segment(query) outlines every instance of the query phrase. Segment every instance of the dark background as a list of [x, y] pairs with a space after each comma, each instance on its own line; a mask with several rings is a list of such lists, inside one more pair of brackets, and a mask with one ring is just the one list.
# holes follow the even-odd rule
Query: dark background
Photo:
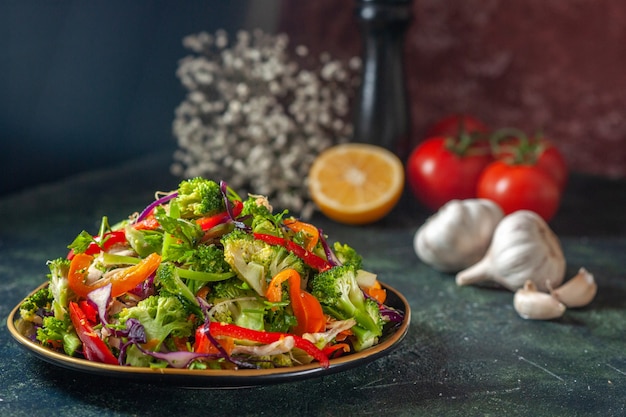
[[174, 110], [184, 96], [184, 91], [175, 75], [178, 61], [189, 53], [182, 45], [183, 36], [202, 31], [213, 32], [219, 28], [233, 31], [245, 25], [249, 10], [247, 0], [211, 1], [133, 1], [28, 0], [0, 2], [0, 165], [2, 169], [0, 193], [8, 193], [36, 183], [56, 180], [72, 173], [121, 162], [146, 153], [174, 148], [176, 144], [171, 132]]
[[[6, 0], [0, 6], [0, 194], [15, 192], [35, 184], [58, 180], [74, 173], [107, 166], [152, 152], [174, 150], [177, 144], [171, 130], [175, 107], [183, 100], [185, 92], [175, 74], [178, 61], [189, 53], [181, 44], [184, 36], [202, 31], [252, 29], [287, 32], [295, 43], [304, 43], [316, 52], [328, 51], [341, 58], [360, 54], [360, 40], [354, 14], [355, 1], [319, 0], [228, 0], [152, 1]], [[566, 155], [572, 171], [612, 178], [626, 178], [626, 4], [621, 0], [414, 0], [413, 5], [414, 20], [406, 34], [405, 59], [413, 141], [417, 144], [429, 123], [449, 112], [471, 112], [495, 127], [512, 126], [531, 131], [542, 129]]]

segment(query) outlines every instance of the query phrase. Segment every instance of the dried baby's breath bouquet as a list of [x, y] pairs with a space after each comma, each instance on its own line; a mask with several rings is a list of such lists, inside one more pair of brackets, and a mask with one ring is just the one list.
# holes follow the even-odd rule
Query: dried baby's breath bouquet
[[241, 193], [254, 193], [266, 195], [277, 208], [288, 209], [306, 218], [313, 212], [313, 206], [307, 192], [306, 177], [314, 158], [323, 150], [332, 145], [349, 141], [352, 134], [351, 105], [358, 82], [358, 74], [361, 63], [356, 57], [345, 63], [324, 54], [314, 60], [304, 45], [289, 50], [289, 39], [285, 34], [272, 35], [259, 31], [238, 33], [232, 45], [226, 31], [218, 31], [214, 34], [202, 33], [188, 36], [183, 41], [184, 46], [195, 53], [180, 60], [177, 75], [188, 92], [184, 100], [176, 109], [173, 132], [178, 142], [178, 148], [174, 154], [173, 174], [185, 178], [197, 176], [226, 180], [231, 187]]

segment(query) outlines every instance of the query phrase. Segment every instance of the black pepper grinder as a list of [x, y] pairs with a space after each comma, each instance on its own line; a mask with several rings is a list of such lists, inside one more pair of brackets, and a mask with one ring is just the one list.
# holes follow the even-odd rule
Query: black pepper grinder
[[409, 153], [409, 131], [407, 96], [405, 85], [403, 54], [404, 34], [412, 17], [411, 0], [356, 0], [356, 15], [360, 25], [363, 44], [363, 64], [360, 90], [355, 104], [354, 121], [354, 141], [379, 145], [392, 151], [404, 161]]

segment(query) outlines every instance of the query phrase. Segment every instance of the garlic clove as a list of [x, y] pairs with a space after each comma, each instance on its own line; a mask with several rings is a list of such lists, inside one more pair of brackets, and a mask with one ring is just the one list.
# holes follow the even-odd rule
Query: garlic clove
[[555, 289], [550, 289], [551, 295], [569, 308], [583, 307], [589, 304], [594, 298], [597, 292], [597, 284], [593, 275], [584, 268], [580, 268], [577, 274], [567, 282]]
[[516, 311], [522, 318], [533, 320], [550, 320], [558, 318], [562, 316], [566, 310], [566, 306], [551, 295], [550, 294], [538, 291], [536, 285], [531, 281], [527, 281], [522, 288], [515, 292], [513, 304]]
[[455, 278], [456, 284], [460, 286], [477, 284], [478, 283], [489, 281], [497, 281], [497, 277], [493, 274], [493, 270], [491, 266], [491, 260], [490, 253], [487, 253], [487, 255], [473, 265], [457, 273]]

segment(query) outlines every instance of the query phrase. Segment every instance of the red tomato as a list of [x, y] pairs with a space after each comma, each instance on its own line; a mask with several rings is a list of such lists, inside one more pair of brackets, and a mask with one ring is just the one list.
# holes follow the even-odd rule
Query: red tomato
[[541, 136], [531, 137], [527, 137], [523, 132], [513, 129], [503, 129], [502, 133], [496, 132], [494, 136], [501, 135], [503, 139], [498, 139], [494, 150], [495, 158], [504, 160], [513, 163], [524, 163], [533, 165], [549, 174], [556, 182], [561, 192], [563, 191], [566, 185], [568, 177], [568, 168], [565, 159], [558, 149], [550, 142]]
[[495, 202], [501, 207], [506, 215], [518, 210], [525, 209], [533, 211], [540, 215], [544, 220], [549, 221], [555, 214], [560, 204], [561, 192], [555, 180], [538, 166], [525, 164], [511, 164], [501, 161], [495, 161], [486, 168], [478, 181], [477, 190], [477, 197], [489, 199]]
[[542, 146], [543, 150], [539, 155], [537, 161], [536, 166], [548, 173], [555, 181], [562, 192], [565, 188], [568, 177], [568, 168], [565, 159], [558, 149], [548, 142], [547, 141], [543, 141], [544, 146]]
[[457, 137], [461, 132], [470, 133], [485, 133], [489, 131], [489, 128], [483, 122], [472, 116], [463, 114], [454, 114], [443, 118], [430, 127], [426, 134], [426, 138], [437, 136], [450, 136]]
[[488, 146], [481, 144], [470, 146], [462, 150], [455, 149], [455, 144], [453, 139], [442, 137], [431, 137], [417, 146], [408, 158], [406, 169], [407, 173], [407, 181], [418, 200], [431, 210], [436, 211], [447, 202], [453, 199], [461, 199], [474, 198], [476, 194], [476, 186], [483, 169], [493, 160]]

